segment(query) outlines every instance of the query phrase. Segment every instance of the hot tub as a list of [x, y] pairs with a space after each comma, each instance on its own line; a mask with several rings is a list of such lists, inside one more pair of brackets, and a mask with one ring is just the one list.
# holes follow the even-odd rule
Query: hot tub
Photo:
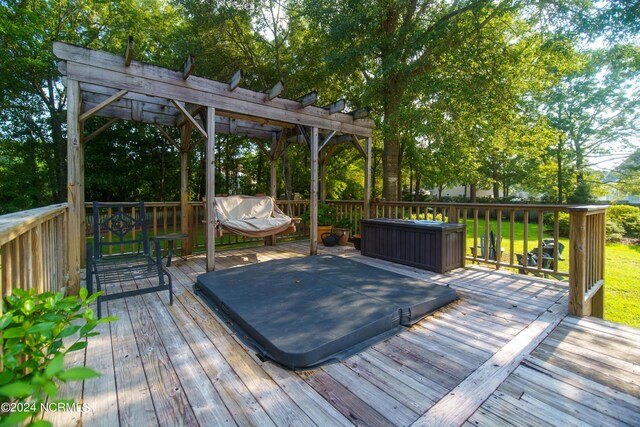
[[448, 223], [423, 220], [405, 220], [381, 218], [361, 220], [361, 255], [377, 258], [441, 273], [457, 268], [464, 267], [465, 255], [466, 228], [464, 224]]

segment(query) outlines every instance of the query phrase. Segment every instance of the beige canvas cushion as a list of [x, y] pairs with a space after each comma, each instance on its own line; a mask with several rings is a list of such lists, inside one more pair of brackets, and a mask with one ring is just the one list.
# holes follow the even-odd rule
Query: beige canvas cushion
[[219, 222], [220, 227], [232, 233], [237, 234], [254, 237], [262, 237], [277, 234], [286, 231], [291, 225], [291, 218], [285, 215], [275, 204], [272, 198], [267, 196], [237, 196], [215, 197], [214, 203], [216, 218]]

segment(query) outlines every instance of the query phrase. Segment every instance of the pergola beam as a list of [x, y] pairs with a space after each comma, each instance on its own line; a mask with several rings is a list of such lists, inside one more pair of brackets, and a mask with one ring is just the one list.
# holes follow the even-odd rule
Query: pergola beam
[[[180, 110], [186, 119], [190, 122], [191, 122], [198, 132], [206, 138], [207, 136], [207, 131], [204, 130], [197, 121], [186, 109], [182, 104], [181, 102], [176, 100], [172, 100], [173, 104]], [[214, 132], [215, 134], [215, 129]]]
[[238, 88], [231, 92], [228, 84], [192, 76], [186, 82], [182, 78], [182, 73], [147, 64], [133, 60], [127, 68], [122, 57], [105, 52], [54, 42], [54, 54], [63, 61], [59, 67], [62, 73], [69, 79], [96, 84], [102, 86], [119, 88], [152, 96], [207, 106], [216, 106], [216, 111], [228, 111], [266, 119], [318, 128], [335, 130], [341, 133], [353, 133], [362, 137], [371, 136], [374, 125], [371, 120], [354, 121], [352, 116], [338, 112], [334, 113], [315, 106], [300, 108], [300, 102], [278, 97], [267, 103], [263, 94], [261, 98], [257, 92], [242, 88]]
[[183, 80], [187, 80], [194, 70], [195, 66], [195, 59], [196, 58], [191, 55], [189, 55], [183, 64], [182, 69], [182, 78]]
[[[279, 133], [275, 147], [273, 150], [273, 157], [276, 162], [280, 157], [282, 153], [283, 144], [285, 141], [285, 132], [284, 130]], [[277, 132], [273, 132], [271, 136], [276, 137]]]
[[268, 100], [272, 100], [280, 95], [284, 90], [284, 85], [282, 81], [283, 80], [279, 80], [270, 90], [268, 94]]
[[334, 102], [323, 107], [325, 110], [329, 111], [330, 114], [335, 114], [340, 112], [344, 110], [346, 106], [346, 103], [344, 99], [340, 99], [340, 100]]
[[331, 131], [329, 134], [323, 141], [320, 145], [318, 149], [320, 152], [325, 147], [334, 136], [336, 133], [336, 131]]
[[120, 120], [119, 118], [112, 118], [112, 119], [102, 126], [83, 139], [84, 143], [86, 143], [90, 141], [102, 133], [109, 128], [116, 122]]
[[263, 141], [261, 141], [257, 139], [252, 140], [257, 144], [260, 150], [266, 155], [269, 160], [273, 160], [273, 156], [272, 155], [262, 142]]
[[240, 86], [244, 80], [244, 78], [243, 71], [240, 69], [235, 72], [230, 81], [228, 91], [233, 92], [236, 88]]
[[125, 53], [125, 66], [129, 66], [130, 65], [134, 55], [134, 40], [133, 36], [129, 36]]
[[163, 126], [159, 124], [155, 124], [155, 126], [160, 132], [165, 139], [179, 151], [181, 150], [181, 146], [176, 142], [174, 138], [170, 135], [168, 133], [164, 128]]
[[88, 111], [82, 114], [79, 118], [80, 123], [81, 123], [92, 117], [102, 109], [119, 100], [128, 93], [128, 90], [121, 90], [108, 98], [95, 106]]
[[296, 99], [296, 101], [300, 103], [301, 107], [304, 108], [313, 104], [317, 101], [318, 97], [318, 93], [316, 91], [312, 91]]
[[366, 159], [367, 158], [367, 154], [365, 150], [362, 146], [356, 135], [351, 135], [352, 141], [352, 143], [357, 150], [361, 155], [362, 157]]
[[[205, 107], [200, 105], [196, 105], [189, 110], [188, 109], [189, 113], [192, 117], [196, 117], [199, 113], [205, 109]], [[180, 120], [176, 119], [176, 127], [182, 127], [189, 119], [179, 112], [178, 114], [180, 118]]]
[[347, 113], [353, 116], [354, 120], [359, 120], [364, 119], [368, 117], [370, 112], [370, 108], [369, 107], [365, 107], [365, 108], [358, 109], [354, 111]]

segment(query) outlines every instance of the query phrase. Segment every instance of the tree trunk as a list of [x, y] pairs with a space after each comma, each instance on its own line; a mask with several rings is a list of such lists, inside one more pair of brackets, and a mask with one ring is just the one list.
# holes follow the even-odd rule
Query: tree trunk
[[264, 191], [262, 184], [267, 181], [263, 176], [263, 167], [264, 155], [262, 151], [260, 150], [258, 154], [259, 154], [257, 174], [257, 181], [256, 179], [257, 184], [256, 193], [262, 193], [267, 194], [270, 192], [266, 191], [266, 185]]
[[386, 78], [387, 82], [384, 86], [383, 101], [384, 123], [383, 129], [384, 141], [384, 146], [382, 159], [383, 167], [383, 198], [387, 201], [400, 201], [401, 177], [400, 171], [401, 167], [400, 115], [402, 92], [398, 83], [398, 75], [392, 74]]
[[63, 135], [62, 123], [59, 112], [54, 112], [51, 116], [51, 123], [52, 137], [55, 149], [54, 154], [55, 163], [57, 168], [56, 175], [57, 186], [54, 199], [56, 203], [60, 203], [66, 201], [67, 197], [67, 164], [66, 160], [67, 144], [66, 138]]
[[289, 144], [285, 142], [281, 156], [283, 168], [283, 176], [285, 191], [285, 196], [286, 200], [292, 200], [292, 190], [291, 171], [289, 158], [288, 154], [289, 148]]
[[584, 182], [584, 152], [582, 144], [574, 141], [575, 162], [576, 168], [576, 183], [579, 185]]
[[557, 169], [558, 191], [558, 201], [557, 199], [558, 204], [562, 204], [564, 199], [563, 190], [563, 183], [564, 175], [562, 158], [563, 144], [563, 135], [559, 136], [557, 155]]
[[477, 189], [475, 184], [470, 184], [470, 202], [473, 203], [477, 203]]
[[415, 201], [415, 197], [413, 185], [413, 178], [414, 172], [412, 167], [410, 168], [409, 187], [409, 193], [411, 196], [411, 200], [414, 201]]
[[494, 199], [498, 200], [500, 196], [499, 191], [500, 193], [499, 171], [498, 172], [499, 167], [495, 162], [492, 166], [492, 183], [493, 195]]

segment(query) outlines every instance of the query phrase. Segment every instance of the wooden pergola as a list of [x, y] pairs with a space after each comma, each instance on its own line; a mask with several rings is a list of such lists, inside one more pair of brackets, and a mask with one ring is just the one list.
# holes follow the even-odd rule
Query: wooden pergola
[[[317, 234], [318, 178], [324, 175], [322, 169], [339, 143], [352, 143], [365, 159], [364, 216], [369, 210], [371, 171], [371, 139], [374, 126], [364, 109], [342, 114], [346, 102], [341, 100], [323, 107], [314, 106], [318, 96], [314, 91], [295, 100], [278, 97], [284, 86], [280, 81], [264, 93], [242, 88], [242, 72], [238, 72], [226, 83], [193, 76], [194, 59], [190, 55], [179, 72], [133, 60], [133, 42], [131, 38], [124, 57], [58, 42], [54, 43], [53, 52], [60, 59], [59, 68], [66, 81], [67, 97], [68, 178], [69, 288], [72, 293], [79, 288], [83, 253], [84, 211], [84, 145], [120, 119], [155, 125], [170, 142], [179, 147], [181, 154], [181, 181], [182, 231], [186, 233], [188, 225], [188, 156], [193, 129], [206, 140], [206, 193], [207, 207], [206, 229], [209, 236], [214, 236], [215, 217], [212, 205], [215, 193], [214, 157], [215, 153], [215, 134], [232, 134], [251, 138], [271, 161], [271, 197], [276, 197], [276, 165], [286, 143], [302, 142], [309, 147], [311, 162], [311, 200], [310, 255], [317, 254]], [[94, 116], [112, 118], [107, 123], [89, 135], [84, 134], [84, 123]], [[214, 269], [215, 239], [209, 238], [207, 242], [207, 272]], [[180, 141], [174, 141], [166, 130], [167, 126], [181, 128]]]

